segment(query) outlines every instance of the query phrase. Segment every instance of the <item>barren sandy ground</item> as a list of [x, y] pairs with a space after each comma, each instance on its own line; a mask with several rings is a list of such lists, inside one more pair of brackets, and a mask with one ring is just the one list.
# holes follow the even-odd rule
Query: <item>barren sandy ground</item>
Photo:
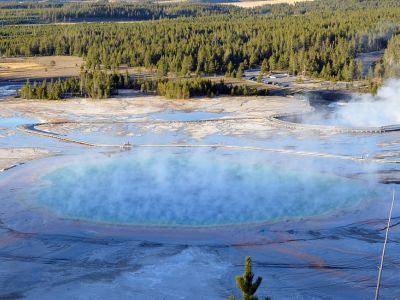
[[[292, 5], [298, 2], [314, 1], [312, 0], [258, 0], [254, 1], [250, 0], [241, 0], [243, 1], [233, 2], [218, 2], [215, 4], [228, 5], [232, 5], [244, 8], [251, 8], [264, 5], [273, 4], [280, 4], [285, 3], [292, 4]], [[156, 2], [157, 3], [178, 3], [187, 2], [187, 0], [161, 0]]]
[[[67, 77], [79, 76], [80, 72], [80, 68], [83, 63], [83, 59], [79, 57], [69, 56], [45, 56], [41, 57], [6, 57], [0, 58], [0, 81], [6, 81], [11, 80], [16, 81], [25, 81], [28, 79], [37, 79]], [[128, 67], [125, 65], [121, 65], [118, 71], [124, 74], [127, 70], [130, 75], [148, 78], [149, 77], [155, 77], [155, 74], [153, 70], [140, 67]]]
[[37, 159], [52, 155], [50, 151], [46, 149], [36, 148], [0, 148], [0, 172], [11, 168], [26, 161]]
[[[69, 56], [49, 56], [45, 57], [37, 57], [15, 58], [0, 58], [0, 80], [26, 80], [26, 78], [39, 78], [73, 76], [79, 75], [82, 58]], [[51, 64], [53, 60], [55, 64]]]
[[27, 116], [39, 118], [41, 120], [60, 119], [81, 121], [116, 120], [125, 120], [130, 118], [145, 117], [146, 114], [167, 110], [190, 111], [200, 111], [235, 114], [236, 117], [266, 117], [271, 114], [284, 111], [286, 112], [302, 110], [305, 104], [292, 98], [274, 96], [260, 97], [235, 97], [199, 98], [188, 100], [168, 100], [162, 97], [156, 96], [139, 95], [131, 97], [112, 98], [105, 100], [96, 100], [80, 98], [63, 101], [30, 100], [10, 99], [2, 102], [0, 109], [0, 116], [4, 116], [9, 115], [10, 110], [19, 112]]
[[296, 3], [301, 2], [305, 2], [312, 1], [314, 0], [261, 0], [257, 1], [251, 1], [231, 2], [227, 2], [221, 3], [219, 4], [226, 5], [232, 5], [244, 8], [251, 8], [265, 5], [276, 4], [281, 4], [285, 3], [293, 5]]

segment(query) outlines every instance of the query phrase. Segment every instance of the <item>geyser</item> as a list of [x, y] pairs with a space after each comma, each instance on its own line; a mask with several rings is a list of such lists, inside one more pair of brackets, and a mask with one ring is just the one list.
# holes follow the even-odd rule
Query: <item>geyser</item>
[[93, 159], [84, 159], [55, 167], [41, 178], [46, 182], [34, 194], [35, 203], [46, 208], [63, 217], [119, 224], [146, 225], [168, 225], [201, 226], [232, 224], [242, 224], [324, 214], [333, 210], [347, 208], [357, 205], [363, 200], [378, 196], [380, 189], [373, 188], [363, 182], [316, 171], [309, 171], [304, 167], [298, 168], [270, 162], [270, 157], [261, 155], [257, 157], [254, 152], [228, 152], [217, 150], [192, 152], [184, 151], [175, 152], [161, 149], [157, 151], [134, 150], [128, 153]]

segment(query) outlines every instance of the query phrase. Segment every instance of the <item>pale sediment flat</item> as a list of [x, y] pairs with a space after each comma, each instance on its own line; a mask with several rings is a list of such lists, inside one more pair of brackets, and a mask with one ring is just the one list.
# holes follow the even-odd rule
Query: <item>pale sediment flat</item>
[[40, 148], [0, 148], [0, 172], [11, 168], [26, 161], [33, 160], [50, 156], [53, 153], [49, 150]]
[[187, 100], [169, 100], [160, 96], [141, 95], [132, 97], [118, 97], [107, 99], [94, 99], [76, 98], [63, 101], [45, 100], [24, 100], [11, 98], [2, 102], [0, 109], [0, 115], [2, 116], [11, 109], [33, 117], [38, 117], [47, 119], [52, 118], [64, 118], [69, 116], [81, 119], [93, 117], [108, 117], [112, 116], [116, 118], [128, 117], [134, 115], [141, 115], [161, 111], [166, 109], [182, 111], [202, 111], [222, 113], [234, 113], [241, 116], [265, 117], [276, 113], [285, 112], [300, 112], [306, 104], [290, 98], [276, 96], [254, 97], [232, 97], [228, 96], [212, 98], [198, 98]]
[[[49, 122], [56, 120], [79, 122], [82, 124], [72, 123], [65, 123], [53, 126], [45, 125], [39, 128], [43, 130], [50, 130], [55, 133], [64, 134], [71, 130], [79, 129], [88, 132], [98, 131], [100, 126], [104, 130], [111, 129], [109, 124], [113, 122], [144, 121], [149, 120], [149, 114], [165, 111], [190, 112], [198, 111], [225, 114], [230, 116], [221, 118], [220, 122], [146, 122], [140, 125], [141, 130], [157, 132], [182, 130], [195, 138], [200, 138], [214, 133], [231, 134], [238, 134], [251, 133], [263, 136], [272, 128], [264, 121], [259, 120], [277, 113], [288, 112], [307, 112], [310, 108], [307, 103], [290, 98], [272, 96], [268, 97], [232, 97], [200, 98], [188, 100], [168, 100], [162, 97], [141, 95], [133, 97], [113, 98], [105, 100], [73, 99], [65, 101], [25, 100], [12, 99], [2, 102], [0, 109], [0, 116], [8, 114], [10, 110], [15, 111], [23, 115]], [[234, 121], [235, 118], [247, 118], [245, 122]], [[92, 124], [96, 121], [100, 124]]]
[[[24, 100], [12, 98], [2, 101], [0, 108], [0, 117], [9, 117], [15, 114], [35, 119], [39, 122], [56, 122], [52, 124], [38, 125], [37, 129], [65, 135], [74, 130], [87, 134], [96, 132], [101, 134], [114, 133], [116, 129], [113, 123], [124, 122], [130, 123], [144, 134], [149, 133], [171, 133], [180, 131], [195, 139], [201, 139], [212, 134], [233, 135], [253, 134], [262, 137], [268, 136], [273, 128], [264, 119], [270, 115], [283, 112], [295, 112], [308, 111], [309, 105], [291, 98], [279, 97], [232, 97], [200, 98], [188, 100], [169, 100], [158, 96], [140, 95], [132, 97], [118, 97], [105, 100], [95, 100], [80, 98], [58, 101], [36, 100]], [[7, 145], [7, 149], [0, 149], [0, 169], [5, 170], [26, 161], [41, 158], [52, 154], [49, 150], [37, 148], [13, 148], [13, 145]], [[151, 119], [150, 114], [164, 111], [193, 112], [197, 111], [219, 113], [228, 115], [217, 122], [190, 122], [174, 121], [164, 122]], [[130, 128], [119, 128], [118, 135], [127, 137], [131, 135]], [[247, 118], [242, 120], [235, 120], [235, 118]]]

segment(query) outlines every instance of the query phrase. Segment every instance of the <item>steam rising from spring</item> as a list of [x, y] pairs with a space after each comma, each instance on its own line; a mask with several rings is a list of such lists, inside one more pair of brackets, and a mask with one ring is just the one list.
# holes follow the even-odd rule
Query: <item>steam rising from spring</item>
[[379, 89], [377, 95], [373, 96], [369, 94], [365, 95], [354, 96], [353, 100], [346, 105], [339, 107], [335, 115], [335, 119], [339, 120], [339, 123], [346, 124], [357, 127], [390, 125], [396, 124], [400, 124], [400, 80], [390, 79], [392, 80], [387, 81], [383, 87]]
[[271, 156], [257, 155], [253, 152], [229, 153], [222, 151], [200, 151], [196, 152], [184, 151], [177, 153], [165, 150], [155, 151], [136, 150], [128, 154], [86, 161], [80, 161], [58, 168], [44, 177], [50, 183], [37, 193], [38, 203], [49, 208], [58, 214], [72, 218], [85, 219], [109, 223], [151, 225], [188, 225], [192, 226], [234, 224], [240, 224], [323, 214], [333, 209], [340, 209], [353, 206], [365, 199], [370, 199], [380, 191], [365, 186], [364, 182], [326, 174], [305, 168], [304, 163], [301, 168], [273, 162]]
[[[336, 108], [327, 114], [326, 110], [321, 110], [318, 108], [314, 113], [293, 118], [295, 122], [302, 122], [307, 124], [336, 126], [347, 127], [375, 127], [400, 124], [400, 80], [392, 79], [387, 81], [378, 91], [376, 95], [366, 94], [353, 94], [349, 102], [339, 101], [330, 103], [329, 107]], [[288, 120], [293, 120], [290, 116]]]

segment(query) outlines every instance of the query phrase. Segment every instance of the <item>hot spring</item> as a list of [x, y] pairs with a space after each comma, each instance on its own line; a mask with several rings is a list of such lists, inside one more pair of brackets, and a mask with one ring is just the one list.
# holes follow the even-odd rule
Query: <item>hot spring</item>
[[137, 150], [92, 158], [79, 159], [68, 162], [58, 163], [41, 176], [43, 183], [37, 187], [30, 198], [34, 205], [61, 217], [116, 224], [174, 226], [211, 226], [233, 224], [246, 224], [320, 215], [357, 206], [365, 200], [373, 199], [382, 195], [382, 188], [377, 185], [312, 169], [301, 163], [296, 166], [271, 161], [270, 157], [259, 155], [255, 152], [236, 153], [222, 150], [193, 151], [162, 150]]

